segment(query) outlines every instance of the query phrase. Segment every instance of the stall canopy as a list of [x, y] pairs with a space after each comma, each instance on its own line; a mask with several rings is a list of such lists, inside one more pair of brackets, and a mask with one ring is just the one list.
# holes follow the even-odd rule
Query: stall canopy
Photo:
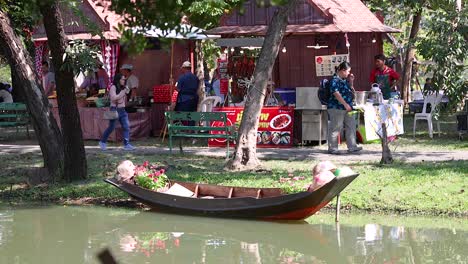
[[205, 30], [188, 24], [180, 24], [179, 30], [175, 29], [169, 30], [163, 30], [158, 28], [154, 26], [148, 29], [136, 28], [133, 31], [136, 33], [141, 33], [147, 37], [165, 38], [174, 39], [185, 39], [196, 40], [213, 39], [220, 38], [220, 35], [204, 34]]
[[262, 47], [264, 41], [264, 37], [256, 37], [254, 38], [227, 38], [217, 39], [216, 41], [216, 45], [220, 47]]

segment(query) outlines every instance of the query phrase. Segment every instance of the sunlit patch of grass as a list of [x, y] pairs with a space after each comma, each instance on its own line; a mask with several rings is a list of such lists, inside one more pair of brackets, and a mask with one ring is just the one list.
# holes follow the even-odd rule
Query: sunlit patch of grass
[[[4, 185], [0, 190], [0, 199], [12, 199], [29, 201], [40, 200], [56, 201], [66, 199], [77, 199], [87, 197], [107, 199], [116, 199], [129, 198], [126, 194], [110, 185], [103, 182], [104, 178], [113, 177], [119, 162], [128, 158], [137, 164], [142, 164], [145, 160], [167, 166], [167, 174], [170, 179], [204, 183], [238, 186], [255, 187], [277, 187], [289, 192], [304, 190], [304, 186], [312, 182], [311, 169], [318, 162], [314, 160], [271, 160], [263, 162], [265, 170], [256, 172], [228, 172], [223, 169], [225, 158], [217, 158], [188, 155], [140, 155], [136, 153], [107, 153], [98, 152], [88, 154], [88, 164], [89, 180], [73, 183], [58, 183], [41, 187], [27, 188], [16, 188], [10, 194], [9, 185]], [[378, 163], [356, 162], [348, 165], [355, 171], [361, 174], [342, 194], [342, 205], [348, 208], [370, 211], [421, 214], [468, 215], [468, 196], [466, 191], [468, 187], [468, 162], [464, 161], [432, 162], [408, 163], [398, 161], [390, 165], [379, 165]], [[3, 160], [10, 163], [11, 169], [17, 169], [26, 164], [37, 164], [41, 162], [38, 155], [25, 156], [25, 161], [18, 156], [8, 156]], [[303, 181], [290, 182], [280, 183], [280, 178], [288, 176], [305, 176]], [[25, 180], [16, 175], [18, 179], [16, 183], [20, 183]]]

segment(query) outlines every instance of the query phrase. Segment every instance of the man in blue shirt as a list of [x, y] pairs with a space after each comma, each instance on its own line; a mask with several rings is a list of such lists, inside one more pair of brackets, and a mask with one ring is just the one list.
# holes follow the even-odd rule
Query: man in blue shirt
[[192, 112], [197, 110], [198, 100], [198, 96], [197, 92], [199, 87], [199, 83], [200, 81], [196, 75], [191, 72], [191, 64], [189, 61], [185, 61], [181, 67], [183, 73], [178, 80], [176, 88], [178, 92], [177, 103], [176, 101], [175, 111], [185, 111]]

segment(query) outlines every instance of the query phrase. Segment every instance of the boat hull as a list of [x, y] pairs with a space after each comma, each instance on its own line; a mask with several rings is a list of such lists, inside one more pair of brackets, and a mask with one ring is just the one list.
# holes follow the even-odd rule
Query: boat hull
[[349, 176], [336, 178], [314, 192], [302, 192], [258, 199], [253, 197], [218, 198], [214, 199], [205, 199], [177, 196], [148, 190], [135, 185], [124, 182], [120, 182], [114, 179], [104, 179], [107, 183], [111, 184], [127, 193], [135, 199], [148, 206], [156, 211], [172, 213], [216, 217], [260, 219], [269, 220], [302, 220], [312, 215], [325, 206], [359, 175], [355, 174]]

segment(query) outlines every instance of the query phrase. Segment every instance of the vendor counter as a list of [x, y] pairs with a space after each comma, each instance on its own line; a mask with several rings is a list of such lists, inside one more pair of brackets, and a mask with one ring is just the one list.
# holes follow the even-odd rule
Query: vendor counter
[[[136, 112], [128, 113], [130, 128], [130, 134], [131, 140], [146, 138], [152, 135], [154, 136], [158, 136], [164, 125], [164, 112], [167, 108], [169, 104], [164, 104], [154, 104], [150, 107], [145, 107], [137, 108]], [[95, 107], [85, 107], [79, 106], [78, 108], [83, 137], [86, 140], [99, 140], [109, 123], [108, 120], [103, 119], [104, 112], [108, 110], [108, 107], [99, 108]], [[109, 141], [122, 141], [122, 135], [120, 122], [117, 121], [116, 128], [109, 137]], [[52, 107], [51, 110], [60, 127], [60, 119], [57, 107]]]
[[387, 128], [387, 136], [389, 137], [404, 134], [403, 119], [403, 104], [397, 103], [385, 103], [377, 105], [369, 104], [359, 105], [355, 106], [355, 109], [360, 110], [361, 113], [358, 119], [359, 121], [358, 131], [361, 136], [364, 143], [367, 143], [378, 139], [382, 132], [382, 124], [385, 124]]

